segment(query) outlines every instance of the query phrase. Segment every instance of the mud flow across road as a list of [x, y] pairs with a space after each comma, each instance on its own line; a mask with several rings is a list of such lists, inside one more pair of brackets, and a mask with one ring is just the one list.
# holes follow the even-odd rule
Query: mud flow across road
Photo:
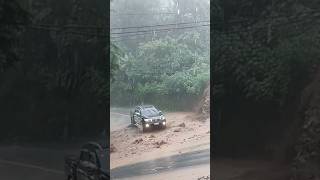
[[[190, 112], [173, 112], [169, 113], [166, 113], [167, 123], [167, 128], [165, 129], [150, 131], [152, 132], [142, 133], [138, 128], [132, 127], [115, 127], [111, 131], [111, 152], [110, 156], [111, 172], [111, 177], [120, 178], [124, 175], [126, 179], [135, 179], [144, 178], [153, 179], [169, 177], [174, 173], [184, 174], [179, 179], [197, 179], [201, 177], [205, 177], [209, 178], [210, 172], [210, 166], [209, 162], [210, 158], [210, 119], [202, 119], [194, 113]], [[130, 123], [130, 116], [127, 120], [128, 126]], [[190, 172], [191, 165], [193, 170], [191, 174]], [[121, 172], [125, 170], [125, 175]], [[116, 116], [114, 112], [112, 116]], [[124, 169], [129, 168], [128, 171]]]

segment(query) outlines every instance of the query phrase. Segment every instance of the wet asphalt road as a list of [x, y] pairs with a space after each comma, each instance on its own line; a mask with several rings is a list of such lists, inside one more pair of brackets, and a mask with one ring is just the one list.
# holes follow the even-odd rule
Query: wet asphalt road
[[210, 149], [205, 149], [207, 150], [203, 150], [186, 153], [171, 156], [163, 158], [156, 159], [151, 161], [142, 162], [134, 164], [119, 167], [112, 169], [111, 170], [111, 178], [114, 179], [118, 179], [138, 176], [154, 174], [158, 174], [164, 172], [176, 170], [180, 168], [182, 168], [199, 165], [208, 164], [210, 163]]
[[5, 180], [61, 180], [65, 179], [64, 176], [63, 171], [59, 172], [60, 171], [54, 172], [46, 171], [35, 168], [31, 168], [26, 166], [22, 166], [18, 165], [3, 163], [0, 162], [0, 179]]
[[76, 148], [71, 150], [66, 148], [56, 149], [52, 147], [42, 148], [14, 146], [0, 146], [0, 180], [65, 180], [64, 169], [64, 156], [67, 154], [71, 154], [78, 153]]
[[266, 160], [255, 157], [250, 159], [215, 159], [214, 162], [215, 162], [213, 166], [214, 172], [213, 176], [218, 180], [287, 180], [291, 179], [290, 176], [290, 172], [291, 166], [282, 162]]

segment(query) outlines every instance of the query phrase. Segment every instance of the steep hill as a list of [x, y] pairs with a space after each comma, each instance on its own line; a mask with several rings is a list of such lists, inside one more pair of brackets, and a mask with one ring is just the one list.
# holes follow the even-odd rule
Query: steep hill
[[199, 103], [198, 104], [195, 109], [196, 109], [197, 113], [204, 119], [206, 119], [210, 117], [210, 83], [207, 83], [206, 87], [201, 98]]
[[299, 137], [297, 141], [295, 149], [296, 153], [294, 161], [294, 173], [295, 179], [304, 179], [312, 177], [311, 179], [319, 179], [320, 177], [320, 122], [320, 69], [319, 67], [312, 81], [304, 90], [302, 94], [301, 103], [302, 116], [300, 124]]

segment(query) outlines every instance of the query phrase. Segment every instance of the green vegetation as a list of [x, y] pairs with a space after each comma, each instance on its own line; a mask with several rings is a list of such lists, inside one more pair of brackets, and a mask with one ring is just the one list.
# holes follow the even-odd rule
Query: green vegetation
[[[212, 13], [215, 18], [215, 23], [213, 31], [214, 43], [211, 52], [212, 60], [214, 111], [216, 115], [214, 119], [214, 140], [217, 154], [237, 157], [253, 156], [275, 158], [294, 162], [297, 175], [304, 174], [310, 177], [312, 173], [304, 171], [304, 167], [316, 168], [320, 165], [313, 160], [319, 158], [319, 149], [317, 143], [319, 143], [319, 126], [309, 123], [318, 118], [318, 100], [310, 100], [318, 95], [319, 88], [317, 83], [319, 70], [320, 45], [318, 32], [319, 26], [315, 24], [319, 17], [312, 13], [319, 8], [315, 1], [302, 2], [276, 1], [254, 1], [249, 0], [231, 1], [214, 1], [215, 7]], [[304, 179], [298, 176], [294, 179]], [[270, 146], [274, 147], [271, 151]]]
[[285, 104], [290, 93], [295, 93], [301, 89], [308, 78], [310, 69], [314, 64], [319, 62], [317, 58], [320, 54], [318, 50], [320, 44], [312, 36], [308, 36], [299, 36], [295, 38], [287, 39], [282, 39], [280, 43], [275, 45], [271, 48], [264, 46], [256, 47], [240, 41], [234, 43], [230, 46], [219, 46], [219, 50], [213, 51], [214, 53], [225, 52], [228, 53], [220, 56], [215, 59], [213, 72], [216, 81], [215, 82], [214, 91], [217, 99], [217, 103], [223, 102], [226, 97], [235, 95], [239, 97], [239, 92], [242, 97], [256, 101], [263, 102], [272, 102], [279, 108]]
[[[143, 103], [148, 104], [153, 104], [167, 110], [181, 110], [190, 109], [198, 100], [209, 80], [210, 73], [209, 46], [209, 27], [185, 29], [178, 30], [165, 34], [154, 32], [157, 34], [147, 34], [137, 39], [128, 40], [128, 39], [116, 43], [121, 50], [127, 54], [117, 58], [119, 69], [115, 74], [111, 84], [111, 105], [118, 106], [131, 106]], [[207, 1], [202, 1], [198, 3], [193, 2], [194, 7], [204, 10], [198, 13], [190, 10], [190, 6], [181, 1], [179, 12], [183, 13], [172, 16], [167, 15], [147, 16], [143, 19], [134, 17], [128, 21], [127, 17], [118, 17], [115, 12], [111, 17], [117, 27], [123, 23], [123, 27], [130, 27], [131, 22], [135, 26], [145, 26], [147, 21], [151, 24], [166, 24], [184, 22], [194, 22], [193, 18], [197, 15], [200, 20], [209, 20], [209, 14], [200, 14], [208, 11]], [[132, 12], [139, 12], [148, 13], [150, 9], [161, 6], [160, 1], [155, 1], [151, 3], [146, 3], [145, 6], [134, 6], [144, 1], [131, 1], [134, 5], [130, 6], [130, 11], [121, 10], [121, 13]], [[124, 6], [122, 1], [115, 1], [112, 7], [114, 11], [120, 11]], [[167, 11], [171, 12], [176, 12], [175, 1], [167, 1], [172, 3], [167, 7]], [[172, 28], [176, 26], [170, 26], [162, 28]], [[146, 30], [146, 28], [137, 30]], [[177, 22], [178, 18], [181, 21]]]
[[[193, 52], [194, 49], [190, 48], [183, 40], [176, 40], [170, 37], [148, 42], [139, 46], [138, 51], [138, 57], [127, 56], [120, 61], [121, 70], [117, 74], [114, 82], [111, 86], [111, 91], [114, 101], [111, 103], [117, 103], [120, 105], [127, 105], [131, 103], [135, 104], [143, 102], [146, 103], [154, 103], [169, 109], [187, 102], [186, 100], [191, 100], [199, 96], [202, 92], [206, 84], [209, 80], [209, 59], [208, 55], [199, 54], [199, 51]], [[134, 98], [130, 103], [130, 96]], [[128, 95], [129, 97], [123, 96], [124, 95]]]
[[[107, 109], [109, 104], [109, 99], [117, 105], [128, 105], [132, 103], [148, 102], [156, 98], [160, 102], [149, 102], [160, 106], [170, 105], [174, 108], [180, 106], [190, 106], [190, 102], [200, 94], [205, 83], [209, 78], [209, 26], [160, 32], [116, 38], [111, 37], [112, 43], [108, 46], [108, 38], [105, 32], [108, 27], [107, 21], [108, 15], [107, 2], [102, 0], [92, 0], [88, 1], [76, 0], [55, 1], [29, 0], [16, 1], [12, 0], [1, 0], [0, 5], [0, 104], [1, 113], [0, 141], [49, 141], [66, 140], [79, 137], [97, 136], [108, 125]], [[189, 22], [196, 26], [196, 20], [209, 20], [208, 0], [196, 1], [189, 1], [190, 6], [176, 0], [160, 1], [138, 0], [132, 1], [114, 0], [112, 8], [121, 13], [147, 14], [143, 16], [111, 15], [111, 27], [143, 26], [157, 24]], [[176, 12], [176, 14], [162, 14], [148, 15], [159, 11]], [[110, 92], [109, 82], [113, 86]], [[124, 40], [131, 37], [135, 37], [131, 40]], [[166, 5], [166, 9], [158, 8]], [[193, 7], [198, 7], [197, 13]]]
[[[58, 140], [95, 135], [99, 134], [106, 125], [106, 110], [108, 98], [109, 67], [107, 45], [107, 37], [101, 32], [106, 30], [107, 5], [104, 0], [84, 1], [53, 1], [30, 0], [12, 1], [5, 0], [0, 2], [0, 21], [1, 35], [0, 64], [2, 72], [0, 78], [0, 106], [1, 112], [0, 141]], [[30, 18], [30, 22], [25, 26], [26, 18]]]
[[19, 60], [19, 56], [17, 47], [15, 45], [19, 39], [19, 35], [23, 28], [19, 24], [29, 24], [29, 14], [21, 8], [17, 2], [15, 1], [1, 0], [0, 3], [0, 33], [0, 73], [4, 72], [8, 68], [12, 66], [15, 62]]

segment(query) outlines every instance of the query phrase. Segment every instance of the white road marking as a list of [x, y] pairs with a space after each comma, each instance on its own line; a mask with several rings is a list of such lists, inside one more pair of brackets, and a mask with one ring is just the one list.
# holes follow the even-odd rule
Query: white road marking
[[131, 116], [129, 115], [115, 112], [111, 112], [109, 113], [116, 114], [124, 116]]
[[63, 171], [52, 169], [46, 168], [39, 166], [23, 163], [19, 162], [4, 160], [0, 160], [0, 163], [5, 164], [7, 164], [17, 166], [29, 168], [36, 169], [43, 171], [44, 171], [56, 174], [63, 175], [64, 173]]

